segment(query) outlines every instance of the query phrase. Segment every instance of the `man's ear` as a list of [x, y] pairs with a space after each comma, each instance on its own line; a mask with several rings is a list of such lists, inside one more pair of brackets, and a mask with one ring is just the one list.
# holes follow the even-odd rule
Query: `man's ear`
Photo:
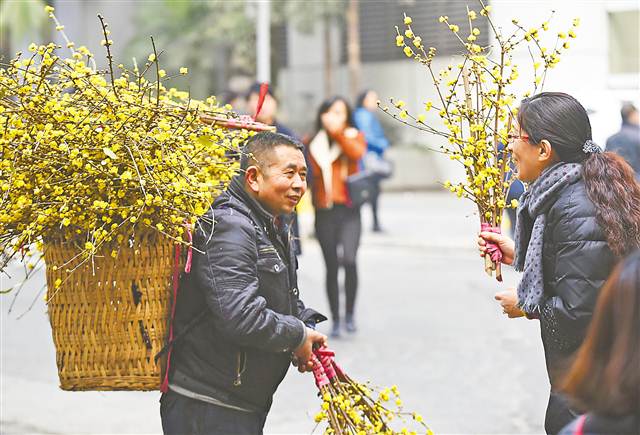
[[260, 176], [260, 169], [256, 166], [249, 166], [245, 172], [245, 182], [247, 185], [253, 192], [258, 193], [259, 191], [259, 184], [258, 179]]
[[540, 147], [540, 153], [538, 159], [542, 162], [552, 161], [555, 157], [555, 154], [553, 149], [550, 143], [546, 140], [542, 140], [539, 145]]

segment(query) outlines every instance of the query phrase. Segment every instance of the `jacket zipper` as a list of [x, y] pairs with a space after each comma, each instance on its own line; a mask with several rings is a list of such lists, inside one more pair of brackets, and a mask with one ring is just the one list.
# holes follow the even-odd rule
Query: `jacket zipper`
[[244, 352], [238, 352], [237, 355], [237, 361], [236, 378], [233, 384], [236, 388], [242, 384], [242, 375], [244, 372], [246, 368], [246, 353]]

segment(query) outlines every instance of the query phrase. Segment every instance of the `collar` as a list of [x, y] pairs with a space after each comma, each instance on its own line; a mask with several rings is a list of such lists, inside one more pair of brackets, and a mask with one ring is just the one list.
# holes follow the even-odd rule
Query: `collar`
[[247, 205], [250, 210], [256, 214], [263, 224], [267, 224], [276, 228], [275, 221], [275, 216], [268, 211], [253, 197], [245, 190], [243, 174], [239, 174], [234, 177], [231, 182], [228, 189], [229, 193], [246, 205]]

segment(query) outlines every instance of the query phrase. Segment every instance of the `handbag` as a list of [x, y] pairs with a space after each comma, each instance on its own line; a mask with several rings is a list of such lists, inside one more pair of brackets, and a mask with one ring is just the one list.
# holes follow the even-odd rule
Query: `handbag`
[[385, 179], [390, 177], [393, 173], [393, 165], [391, 161], [387, 160], [383, 157], [374, 152], [367, 152], [361, 161], [365, 169], [378, 175], [380, 179]]
[[352, 206], [356, 208], [361, 206], [372, 198], [378, 186], [377, 187], [380, 177], [371, 171], [365, 170], [352, 175], [348, 176], [346, 180], [347, 189]]

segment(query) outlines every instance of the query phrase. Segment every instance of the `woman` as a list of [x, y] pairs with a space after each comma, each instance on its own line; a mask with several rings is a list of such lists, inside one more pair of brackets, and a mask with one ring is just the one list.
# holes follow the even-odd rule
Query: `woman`
[[[331, 336], [336, 337], [340, 335], [340, 313], [338, 275], [339, 264], [344, 267], [345, 277], [346, 309], [346, 328], [348, 332], [355, 332], [354, 310], [358, 281], [356, 258], [361, 232], [360, 209], [351, 205], [346, 183], [347, 177], [358, 171], [358, 162], [366, 151], [365, 137], [354, 128], [350, 108], [346, 100], [340, 97], [335, 97], [321, 104], [317, 118], [317, 133], [309, 145], [309, 160], [314, 181], [312, 186], [313, 202], [316, 211], [315, 222], [316, 235], [321, 246], [326, 266], [326, 288], [333, 320]], [[338, 256], [338, 247], [342, 248], [341, 262]]]
[[525, 316], [540, 320], [542, 340], [551, 389], [545, 420], [546, 433], [556, 433], [576, 416], [563, 396], [557, 392], [559, 380], [565, 375], [574, 353], [583, 341], [600, 288], [618, 259], [640, 246], [640, 185], [635, 181], [632, 169], [617, 154], [605, 153], [591, 140], [591, 129], [587, 113], [577, 100], [565, 93], [541, 93], [523, 101], [510, 136], [509, 148], [512, 152], [517, 178], [531, 185], [522, 197], [517, 216], [515, 242], [506, 236], [487, 232], [481, 233], [479, 241], [481, 256], [486, 251], [486, 242], [495, 243], [504, 252], [503, 263], [510, 264], [523, 273], [518, 288], [499, 293], [495, 297], [510, 318]]
[[576, 361], [568, 375], [564, 390], [582, 409], [586, 409], [590, 412], [581, 416], [562, 430], [561, 435], [584, 434], [640, 434], [640, 251], [637, 251], [619, 264], [601, 291], [587, 336], [577, 355]]
[[[374, 112], [377, 108], [378, 94], [374, 91], [370, 90], [366, 90], [360, 94], [357, 100], [354, 116], [355, 126], [364, 134], [367, 144], [367, 154], [365, 159], [365, 169], [369, 169], [375, 172], [378, 171], [378, 167], [369, 168], [366, 162], [374, 162], [378, 164], [371, 166], [381, 166], [388, 170], [390, 165], [383, 158], [384, 153], [389, 146], [389, 141], [386, 137], [379, 121], [376, 117]], [[378, 199], [380, 191], [380, 181], [386, 176], [391, 175], [382, 173], [377, 180], [376, 187], [372, 194], [370, 201], [373, 215], [373, 232], [382, 232], [379, 222], [378, 213]]]

